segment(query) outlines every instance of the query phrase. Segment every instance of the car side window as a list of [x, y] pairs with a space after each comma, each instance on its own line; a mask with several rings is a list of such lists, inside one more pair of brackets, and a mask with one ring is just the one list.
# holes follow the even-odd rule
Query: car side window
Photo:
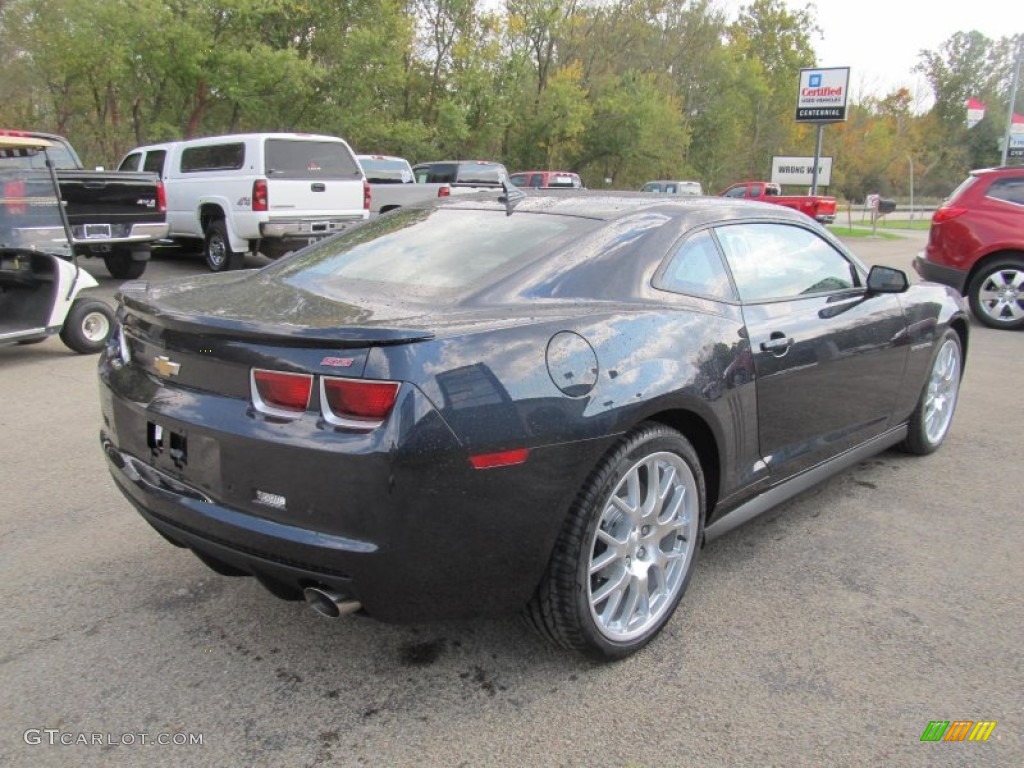
[[654, 192], [656, 193], [661, 191], [660, 184], [653, 182], [644, 185], [642, 191], [647, 192]]
[[542, 188], [544, 179], [542, 174], [533, 174], [530, 179], [530, 188]]
[[762, 196], [762, 191], [763, 187], [759, 184], [755, 184], [750, 187], [750, 197], [758, 198]]
[[677, 186], [674, 184], [666, 184], [665, 193], [676, 194], [677, 192]]
[[155, 173], [162, 176], [166, 154], [166, 150], [156, 150], [147, 152], [144, 162], [142, 170], [148, 172]]
[[1004, 178], [993, 181], [989, 189], [986, 193], [988, 197], [1020, 205], [1024, 205], [1024, 176], [1017, 178]]
[[689, 295], [704, 296], [727, 301], [735, 301], [736, 297], [728, 272], [722, 260], [721, 255], [709, 231], [705, 230], [686, 239], [678, 248], [655, 281], [655, 286], [664, 290]]
[[118, 168], [119, 171], [136, 171], [138, 168], [138, 164], [141, 157], [141, 153], [131, 153], [124, 158]]
[[715, 233], [724, 251], [742, 302], [752, 302], [773, 299], [787, 299], [854, 288], [860, 285], [858, 273], [854, 265], [841, 253], [817, 234], [798, 226], [772, 223], [750, 223], [717, 227]]
[[728, 190], [724, 195], [724, 197], [733, 198], [741, 198], [745, 197], [746, 192], [746, 188], [743, 186], [739, 186]]

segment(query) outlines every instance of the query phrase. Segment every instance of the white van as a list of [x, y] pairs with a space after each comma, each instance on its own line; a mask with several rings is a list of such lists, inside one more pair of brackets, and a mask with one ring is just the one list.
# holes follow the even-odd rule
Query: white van
[[203, 239], [207, 263], [212, 271], [241, 268], [246, 252], [260, 252], [273, 259], [369, 218], [369, 187], [349, 145], [340, 137], [294, 133], [253, 133], [211, 137], [139, 147], [125, 155], [118, 170], [142, 170], [157, 173], [164, 182], [170, 239]]

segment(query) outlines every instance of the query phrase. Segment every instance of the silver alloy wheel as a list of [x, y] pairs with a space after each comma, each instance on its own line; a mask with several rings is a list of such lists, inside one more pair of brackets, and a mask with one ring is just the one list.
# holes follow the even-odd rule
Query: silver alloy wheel
[[699, 502], [696, 480], [687, 463], [674, 452], [657, 452], [640, 459], [625, 474], [606, 500], [590, 546], [588, 594], [591, 615], [599, 631], [608, 639], [619, 642], [635, 639], [655, 627], [674, 604], [696, 548]]
[[83, 317], [81, 328], [83, 336], [90, 342], [100, 342], [106, 339], [110, 332], [110, 323], [108, 318], [100, 312], [90, 312]]
[[985, 278], [978, 290], [977, 302], [982, 311], [997, 323], [1004, 323], [1024, 320], [1024, 270], [1011, 268], [995, 270]]
[[224, 239], [217, 235], [212, 235], [209, 239], [207, 247], [207, 257], [210, 264], [214, 269], [219, 269], [225, 262], [227, 258], [227, 245]]
[[958, 396], [960, 381], [960, 348], [953, 339], [947, 338], [942, 345], [934, 361], [928, 382], [923, 412], [924, 429], [927, 440], [933, 445], [942, 441], [951, 424]]

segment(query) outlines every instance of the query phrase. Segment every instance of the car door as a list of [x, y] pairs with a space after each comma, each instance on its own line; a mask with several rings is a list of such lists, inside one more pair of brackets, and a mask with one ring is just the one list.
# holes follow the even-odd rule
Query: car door
[[888, 430], [906, 361], [907, 347], [898, 343], [906, 324], [898, 295], [867, 293], [863, 271], [843, 252], [814, 231], [797, 224], [758, 222], [720, 226], [714, 229], [739, 292], [754, 359], [760, 449], [774, 481], [784, 479]]

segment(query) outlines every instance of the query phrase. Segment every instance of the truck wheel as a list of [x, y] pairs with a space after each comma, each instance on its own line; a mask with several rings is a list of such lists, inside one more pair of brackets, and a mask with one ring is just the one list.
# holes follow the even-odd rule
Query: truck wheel
[[239, 269], [244, 265], [244, 253], [238, 253], [232, 250], [228, 236], [226, 226], [223, 220], [218, 219], [211, 222], [206, 230], [205, 247], [205, 257], [207, 265], [211, 271], [216, 272]]
[[106, 267], [111, 276], [118, 279], [135, 279], [141, 277], [146, 268], [147, 262], [133, 260], [131, 251], [127, 249], [116, 249], [103, 256]]
[[60, 332], [60, 338], [72, 351], [82, 354], [92, 354], [101, 351], [105, 346], [112, 332], [114, 324], [114, 312], [105, 302], [92, 299], [79, 299], [73, 303]]

